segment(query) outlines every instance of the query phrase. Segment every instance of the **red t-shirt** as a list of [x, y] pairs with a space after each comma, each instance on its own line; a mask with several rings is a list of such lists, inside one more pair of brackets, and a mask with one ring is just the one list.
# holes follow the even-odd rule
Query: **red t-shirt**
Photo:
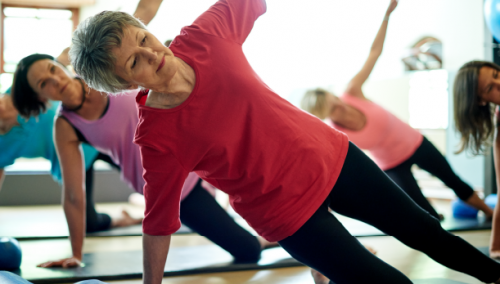
[[137, 96], [140, 120], [136, 132], [135, 141], [141, 148], [144, 170], [146, 207], [143, 228], [144, 233], [152, 235], [170, 235], [179, 228], [179, 201], [183, 183], [189, 172], [194, 171], [202, 178], [229, 195], [232, 206], [259, 234], [270, 241], [282, 240], [296, 232], [314, 213], [324, 201], [333, 187], [340, 173], [348, 148], [348, 139], [344, 134], [333, 129], [318, 119], [302, 111], [277, 95], [253, 71], [242, 50], [242, 45], [252, 28], [255, 20], [266, 11], [265, 1], [261, 0], [221, 0], [200, 16], [191, 26], [183, 28], [180, 35], [174, 39], [170, 47], [174, 54], [192, 67], [196, 75], [196, 84], [188, 99], [179, 106], [172, 109], [157, 109], [143, 106], [148, 94], [145, 90]]

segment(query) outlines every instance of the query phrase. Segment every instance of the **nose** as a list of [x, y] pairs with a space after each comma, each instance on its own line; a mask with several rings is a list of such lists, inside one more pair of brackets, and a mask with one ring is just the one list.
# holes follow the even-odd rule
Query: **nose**
[[145, 59], [150, 63], [156, 62], [158, 56], [157, 52], [148, 47], [146, 47], [141, 49], [141, 52]]
[[49, 79], [48, 81], [54, 86], [56, 87], [60, 85], [61, 81], [61, 77], [56, 75], [52, 75]]

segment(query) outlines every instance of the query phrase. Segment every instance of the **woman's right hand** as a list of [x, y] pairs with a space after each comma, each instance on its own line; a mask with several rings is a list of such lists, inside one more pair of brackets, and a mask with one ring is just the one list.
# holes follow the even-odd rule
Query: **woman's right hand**
[[81, 265], [81, 260], [75, 257], [69, 257], [71, 258], [66, 258], [54, 261], [50, 261], [37, 265], [37, 267], [47, 268], [52, 267], [61, 267], [66, 268], [77, 267]]

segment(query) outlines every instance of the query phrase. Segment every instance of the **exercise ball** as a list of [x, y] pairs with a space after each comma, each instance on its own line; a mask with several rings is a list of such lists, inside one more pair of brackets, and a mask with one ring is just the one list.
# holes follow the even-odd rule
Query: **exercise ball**
[[6, 271], [0, 271], [0, 283], [3, 284], [32, 284], [32, 283], [13, 273]]
[[452, 202], [452, 208], [453, 216], [456, 218], [477, 218], [478, 210], [470, 206], [463, 201], [459, 199], [457, 199]]
[[22, 256], [21, 249], [17, 240], [13, 238], [7, 237], [0, 237], [0, 270], [15, 270], [19, 268], [21, 264]]
[[495, 38], [496, 40], [500, 42], [500, 0], [486, 0], [484, 3], [484, 17], [487, 25], [490, 31]]
[[497, 203], [498, 198], [497, 195], [498, 194], [491, 194], [484, 199], [485, 203], [492, 209], [494, 209]]
[[91, 280], [87, 280], [75, 283], [76, 284], [107, 284], [107, 283], [99, 281], [100, 280], [93, 279], [89, 279]]

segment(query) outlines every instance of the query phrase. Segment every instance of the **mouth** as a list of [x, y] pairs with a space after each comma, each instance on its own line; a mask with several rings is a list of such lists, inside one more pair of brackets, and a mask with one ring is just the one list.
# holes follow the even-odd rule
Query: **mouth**
[[68, 83], [62, 87], [60, 91], [61, 94], [64, 90], [65, 90], [69, 83]]
[[157, 72], [164, 66], [165, 62], [165, 57], [163, 56], [161, 61], [156, 71]]

